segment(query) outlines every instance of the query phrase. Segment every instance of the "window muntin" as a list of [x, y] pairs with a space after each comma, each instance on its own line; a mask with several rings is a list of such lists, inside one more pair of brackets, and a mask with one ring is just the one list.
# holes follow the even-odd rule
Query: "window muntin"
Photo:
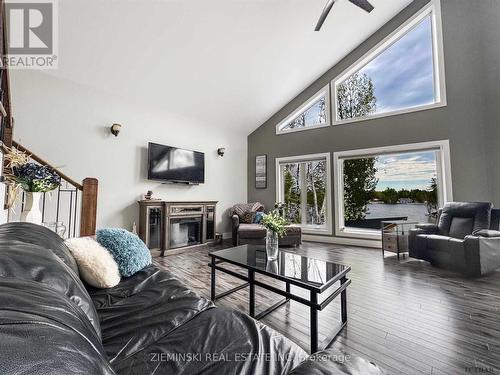
[[330, 121], [329, 108], [330, 104], [329, 95], [329, 87], [327, 86], [324, 88], [305, 103], [284, 120], [277, 125], [277, 134], [297, 131], [326, 126], [330, 125]]
[[333, 89], [332, 96], [333, 102], [334, 124], [357, 121], [432, 108], [446, 104], [444, 78], [444, 65], [442, 59], [442, 46], [439, 17], [439, 2], [432, 1], [430, 6], [424, 9], [348, 70], [332, 82]]
[[328, 154], [321, 154], [321, 156], [310, 158], [289, 158], [277, 159], [277, 166], [278, 182], [277, 186], [278, 194], [278, 201], [284, 203], [286, 207], [285, 211], [287, 218], [291, 223], [300, 225], [305, 230], [310, 231], [331, 232], [330, 220], [331, 216], [329, 202], [331, 202], [330, 175], [330, 163]]

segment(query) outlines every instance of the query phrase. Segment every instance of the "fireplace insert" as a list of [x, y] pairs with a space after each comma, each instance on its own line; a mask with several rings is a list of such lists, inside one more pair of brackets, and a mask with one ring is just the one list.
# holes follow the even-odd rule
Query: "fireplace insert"
[[170, 236], [169, 243], [171, 249], [176, 248], [190, 246], [200, 244], [202, 240], [202, 216], [191, 216], [187, 217], [170, 217], [170, 230], [169, 232]]

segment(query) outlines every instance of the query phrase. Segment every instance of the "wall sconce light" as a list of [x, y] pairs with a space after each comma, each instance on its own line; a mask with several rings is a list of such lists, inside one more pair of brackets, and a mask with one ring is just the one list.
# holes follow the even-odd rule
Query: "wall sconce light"
[[110, 128], [111, 133], [116, 137], [117, 137], [120, 132], [122, 125], [117, 123], [114, 123]]
[[225, 148], [218, 148], [217, 152], [220, 157], [223, 157], [225, 152]]

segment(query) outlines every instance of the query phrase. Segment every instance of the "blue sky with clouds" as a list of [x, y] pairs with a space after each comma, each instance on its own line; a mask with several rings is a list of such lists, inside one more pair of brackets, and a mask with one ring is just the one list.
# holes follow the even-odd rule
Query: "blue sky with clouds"
[[[431, 16], [427, 16], [414, 28], [361, 69], [360, 74], [365, 74], [371, 78], [374, 84], [377, 108], [376, 113], [388, 112], [434, 103], [434, 83]], [[305, 122], [306, 127], [320, 124], [320, 107], [318, 101], [309, 108]]]
[[404, 189], [427, 189], [430, 184], [430, 180], [437, 175], [436, 158], [436, 153], [433, 151], [426, 151], [422, 152], [415, 152], [400, 154], [396, 154], [379, 156], [376, 161], [375, 166], [377, 170], [376, 176], [379, 180], [376, 190], [381, 191], [389, 187], [399, 190]]
[[360, 74], [366, 74], [373, 79], [377, 101], [377, 109], [376, 113], [387, 112], [405, 108], [434, 103], [434, 88], [432, 46], [432, 27], [430, 15], [412, 30], [360, 70]]

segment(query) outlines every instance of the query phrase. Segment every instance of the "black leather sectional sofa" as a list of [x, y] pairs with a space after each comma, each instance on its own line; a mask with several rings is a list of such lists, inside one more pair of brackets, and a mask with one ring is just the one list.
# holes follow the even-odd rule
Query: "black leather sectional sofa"
[[339, 360], [338, 353], [326, 352], [315, 358], [307, 359], [304, 351], [288, 339], [245, 314], [236, 310], [215, 307], [212, 302], [189, 290], [169, 273], [152, 266], [147, 267], [132, 277], [125, 279], [115, 288], [97, 290], [85, 286], [78, 276], [78, 268], [68, 249], [57, 235], [46, 228], [27, 223], [11, 223], [0, 226], [0, 374], [86, 374], [255, 374], [326, 374], [379, 374], [378, 368], [365, 360], [350, 356], [348, 360]]

